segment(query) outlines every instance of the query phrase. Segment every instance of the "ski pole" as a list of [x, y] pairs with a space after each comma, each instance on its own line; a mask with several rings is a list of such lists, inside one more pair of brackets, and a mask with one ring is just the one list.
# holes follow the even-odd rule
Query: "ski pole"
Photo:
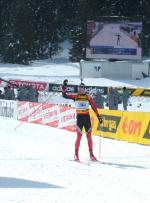
[[99, 161], [101, 157], [101, 136], [99, 136]]
[[[102, 130], [100, 130], [99, 143], [99, 159], [101, 159], [102, 149], [102, 137], [101, 139]], [[100, 126], [101, 125], [103, 124], [99, 122]]]

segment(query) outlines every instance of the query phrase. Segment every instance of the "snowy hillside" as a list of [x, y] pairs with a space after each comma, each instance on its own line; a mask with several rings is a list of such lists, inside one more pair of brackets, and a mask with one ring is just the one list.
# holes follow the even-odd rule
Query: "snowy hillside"
[[[19, 122], [4, 118], [0, 118], [0, 127], [1, 131], [0, 138], [0, 163], [1, 167], [0, 188], [1, 202], [6, 203], [14, 202], [17, 203], [26, 203], [30, 202], [35, 203], [45, 203], [49, 202], [54, 203], [71, 203], [69, 202], [78, 203], [76, 202], [85, 203], [97, 202], [108, 203], [134, 203], [149, 203], [150, 195], [149, 191], [150, 183], [150, 159], [149, 161], [150, 153], [149, 146], [144, 146], [118, 141], [96, 137], [94, 137], [94, 152], [98, 158], [100, 153], [100, 159], [107, 164], [91, 163], [87, 165], [73, 162], [68, 160], [73, 159], [74, 151], [74, 143], [76, 134], [62, 130], [55, 129], [50, 127], [24, 123], [15, 131], [16, 126], [18, 126]], [[87, 141], [85, 136], [83, 136], [80, 151], [80, 158], [86, 163], [88, 163], [89, 158], [87, 146]]]

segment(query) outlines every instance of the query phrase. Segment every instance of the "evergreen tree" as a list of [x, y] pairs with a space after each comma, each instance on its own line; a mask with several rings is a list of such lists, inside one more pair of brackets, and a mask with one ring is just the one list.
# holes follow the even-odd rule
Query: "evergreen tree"
[[72, 44], [72, 49], [70, 49], [70, 60], [75, 61], [86, 58], [85, 54], [86, 42], [86, 26], [87, 20], [92, 20], [101, 21], [103, 16], [106, 18], [112, 16], [117, 16], [120, 18], [124, 17], [137, 20], [142, 20], [143, 24], [143, 33], [142, 37], [143, 49], [143, 53], [146, 57], [150, 55], [150, 4], [149, 0], [110, 0], [73, 0], [69, 1], [63, 0], [13, 0], [0, 0], [0, 55], [2, 60], [6, 62], [27, 64], [32, 60], [36, 59], [51, 58], [62, 50], [60, 43], [68, 37]]
[[30, 60], [48, 58], [61, 51], [60, 42], [62, 42], [64, 37], [64, 21], [62, 13], [61, 4], [61, 0], [40, 0], [42, 1], [34, 0], [14, 0], [8, 5], [7, 5], [5, 1], [0, 1], [3, 7], [3, 11], [8, 7], [7, 12], [5, 12], [5, 16], [8, 16], [5, 25], [3, 24], [4, 30], [1, 36], [5, 38], [2, 43], [3, 51], [2, 55], [5, 62], [18, 63], [29, 64]]
[[146, 1], [143, 1], [143, 55], [146, 56], [150, 56], [150, 11], [149, 13], [150, 9], [150, 1], [146, 0], [148, 1], [144, 0]]

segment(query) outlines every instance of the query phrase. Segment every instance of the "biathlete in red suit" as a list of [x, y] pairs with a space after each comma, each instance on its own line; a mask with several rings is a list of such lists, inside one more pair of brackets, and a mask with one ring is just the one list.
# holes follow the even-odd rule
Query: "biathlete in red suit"
[[62, 87], [62, 93], [63, 97], [70, 99], [73, 99], [75, 102], [76, 111], [77, 115], [77, 138], [75, 142], [75, 158], [74, 156], [75, 161], [79, 161], [79, 153], [78, 155], [80, 143], [82, 135], [82, 131], [83, 127], [85, 128], [87, 140], [88, 140], [88, 144], [89, 150], [90, 158], [92, 161], [96, 161], [97, 160], [93, 153], [93, 144], [91, 132], [92, 131], [91, 126], [91, 122], [89, 112], [89, 105], [91, 106], [98, 118], [100, 123], [102, 123], [102, 118], [99, 116], [97, 108], [93, 100], [90, 96], [86, 94], [85, 86], [82, 82], [78, 88], [78, 93], [76, 94], [69, 94], [67, 92], [66, 94], [68, 81], [66, 79]]

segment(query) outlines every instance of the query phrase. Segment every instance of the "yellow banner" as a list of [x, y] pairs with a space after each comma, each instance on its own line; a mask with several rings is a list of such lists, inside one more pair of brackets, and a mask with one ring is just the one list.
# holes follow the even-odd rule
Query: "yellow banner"
[[93, 129], [92, 133], [99, 136], [111, 138], [115, 139], [120, 140], [142, 144], [145, 144], [150, 145], [150, 113], [137, 112], [133, 112], [119, 111], [103, 109], [99, 109], [99, 114], [102, 115], [103, 121], [104, 122], [100, 125], [97, 119], [92, 110], [91, 110], [90, 114], [91, 113]]

